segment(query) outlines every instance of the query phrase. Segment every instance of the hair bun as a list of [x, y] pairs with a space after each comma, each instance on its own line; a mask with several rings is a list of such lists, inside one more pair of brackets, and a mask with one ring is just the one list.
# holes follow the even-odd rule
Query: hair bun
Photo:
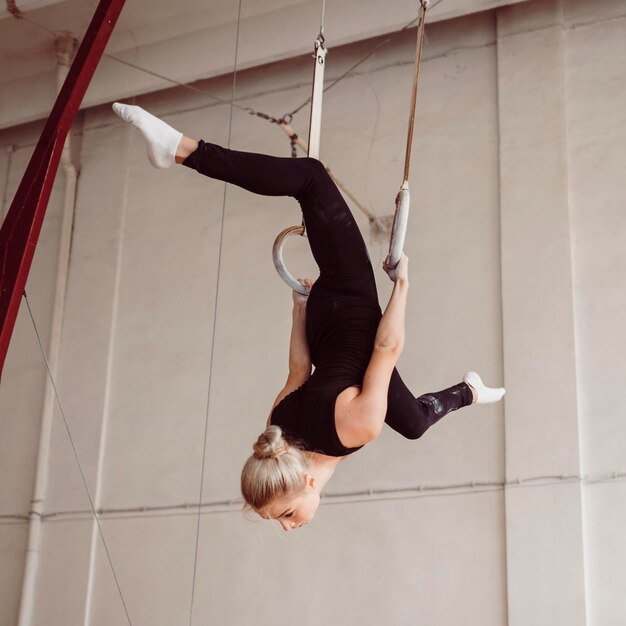
[[289, 451], [289, 445], [283, 436], [282, 430], [279, 426], [273, 425], [267, 428], [258, 438], [253, 447], [254, 457], [258, 459], [269, 459], [267, 458], [277, 459]]

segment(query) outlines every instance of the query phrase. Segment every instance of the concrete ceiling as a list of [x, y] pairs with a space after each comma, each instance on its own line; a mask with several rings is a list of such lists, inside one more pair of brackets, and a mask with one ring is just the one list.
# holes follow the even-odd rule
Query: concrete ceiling
[[[113, 61], [112, 56], [183, 83], [228, 73], [232, 70], [240, 0], [127, 0], [106, 52], [109, 58], [103, 59], [85, 98], [84, 107], [168, 87], [167, 81]], [[4, 1], [0, 15], [0, 129], [45, 117], [50, 109], [56, 94], [54, 32], [69, 31], [80, 40], [87, 27], [98, 2], [94, 0], [17, 0], [17, 8], [24, 13], [24, 19], [16, 19], [7, 9], [8, 3]], [[318, 31], [321, 12], [321, 0], [242, 0], [238, 57], [240, 69], [308, 53]], [[325, 31], [331, 47], [398, 30], [417, 15], [418, 0], [326, 0]], [[433, 0], [428, 20], [436, 21], [516, 2], [520, 0]]]

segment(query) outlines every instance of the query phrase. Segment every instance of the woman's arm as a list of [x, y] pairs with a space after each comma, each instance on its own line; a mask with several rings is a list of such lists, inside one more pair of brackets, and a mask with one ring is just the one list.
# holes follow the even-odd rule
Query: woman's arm
[[292, 326], [290, 338], [289, 357], [289, 374], [288, 379], [293, 378], [298, 380], [303, 379], [298, 385], [299, 386], [310, 377], [312, 366], [306, 332], [306, 308], [309, 294], [313, 284], [313, 281], [309, 279], [299, 279], [299, 282], [306, 288], [307, 296], [294, 291], [292, 293], [293, 304], [292, 315]]
[[294, 304], [292, 314], [292, 325], [289, 350], [289, 377], [302, 378], [306, 381], [310, 377], [312, 366], [308, 343], [306, 336], [306, 297], [302, 300], [297, 301], [294, 294]]
[[[336, 428], [342, 443], [348, 447], [364, 445], [378, 436], [382, 428], [387, 410], [387, 396], [390, 379], [403, 348], [405, 335], [405, 316], [408, 288], [408, 259], [404, 254], [395, 270], [395, 283], [389, 302], [378, 326], [372, 355], [364, 376], [361, 392], [336, 415]], [[390, 268], [384, 267], [389, 274]]]
[[[311, 375], [312, 366], [306, 332], [306, 305], [308, 297], [293, 291], [293, 298], [292, 323], [289, 351], [289, 371], [286, 384], [276, 398], [267, 421], [268, 427], [270, 423], [271, 413], [276, 405], [287, 395], [302, 385]], [[312, 285], [312, 280], [301, 280], [309, 292]]]

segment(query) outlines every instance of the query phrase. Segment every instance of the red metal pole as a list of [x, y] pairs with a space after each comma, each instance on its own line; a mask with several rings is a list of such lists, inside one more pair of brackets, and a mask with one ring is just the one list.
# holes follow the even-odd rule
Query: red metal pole
[[101, 0], [98, 6], [34, 151], [0, 231], [0, 377], [28, 275], [65, 141], [77, 111], [88, 87], [124, 4], [126, 0]]

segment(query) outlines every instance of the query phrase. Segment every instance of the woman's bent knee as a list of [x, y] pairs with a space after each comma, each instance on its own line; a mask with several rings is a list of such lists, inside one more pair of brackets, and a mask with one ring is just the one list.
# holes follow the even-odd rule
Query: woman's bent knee
[[401, 435], [410, 440], [417, 440], [423, 436], [427, 429], [420, 422], [414, 421], [415, 422], [404, 424], [402, 425], [402, 429], [399, 431]]
[[300, 159], [307, 171], [308, 177], [313, 180], [325, 180], [329, 178], [326, 168], [321, 161], [315, 158], [311, 157], [307, 157]]

